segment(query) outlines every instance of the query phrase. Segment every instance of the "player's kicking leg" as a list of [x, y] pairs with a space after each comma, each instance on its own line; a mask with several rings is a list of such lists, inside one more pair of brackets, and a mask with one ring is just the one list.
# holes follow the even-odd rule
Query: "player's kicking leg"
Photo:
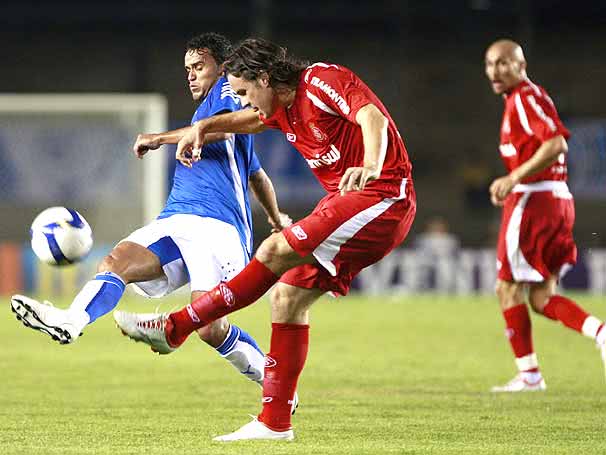
[[98, 272], [93, 279], [87, 282], [74, 299], [69, 308], [61, 309], [55, 307], [49, 302], [41, 303], [31, 298], [20, 295], [14, 295], [11, 299], [11, 308], [17, 318], [27, 327], [48, 335], [54, 340], [62, 344], [72, 343], [76, 340], [87, 325], [93, 323], [96, 319], [113, 310], [123, 295], [126, 284], [134, 281], [155, 279], [163, 275], [163, 271], [157, 256], [143, 246], [130, 242], [121, 242], [112, 251], [98, 266]]

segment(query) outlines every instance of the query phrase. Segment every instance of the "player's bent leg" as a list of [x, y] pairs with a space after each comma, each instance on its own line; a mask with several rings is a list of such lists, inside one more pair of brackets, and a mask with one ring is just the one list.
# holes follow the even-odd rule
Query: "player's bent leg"
[[531, 305], [537, 312], [552, 320], [559, 321], [565, 326], [590, 338], [595, 341], [597, 346], [600, 351], [606, 374], [606, 329], [604, 324], [601, 320], [586, 312], [583, 308], [573, 301], [556, 293], [557, 281], [557, 277], [553, 275], [542, 283], [533, 283], [530, 285], [529, 298]]
[[109, 312], [116, 306], [122, 295], [126, 284], [141, 278], [155, 278], [163, 273], [156, 256], [145, 248], [132, 242], [123, 242], [116, 246], [108, 256], [100, 263], [97, 275], [85, 285], [77, 295], [68, 309], [61, 309], [53, 307], [49, 302], [41, 303], [24, 296], [14, 296], [11, 300], [11, 307], [23, 324], [48, 335], [54, 340], [62, 344], [69, 344], [76, 340], [86, 325], [92, 323], [99, 317]]
[[518, 373], [513, 379], [504, 385], [492, 387], [491, 392], [509, 392], [540, 391], [546, 389], [546, 384], [539, 370], [538, 360], [533, 347], [531, 321], [525, 299], [526, 284], [506, 281], [498, 279], [496, 286], [496, 292], [506, 325], [505, 333], [510, 343], [514, 355]]

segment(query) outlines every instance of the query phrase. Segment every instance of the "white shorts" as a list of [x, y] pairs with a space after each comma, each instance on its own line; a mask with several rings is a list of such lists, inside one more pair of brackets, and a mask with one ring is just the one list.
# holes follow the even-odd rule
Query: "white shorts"
[[129, 241], [144, 246], [159, 257], [165, 276], [157, 279], [133, 284], [135, 290], [146, 297], [159, 298], [176, 290], [189, 282], [192, 291], [208, 291], [219, 283], [230, 279], [242, 270], [248, 261], [247, 255], [241, 243], [238, 232], [234, 226], [216, 219], [187, 214], [177, 214], [167, 218], [159, 219], [135, 231], [120, 242]]

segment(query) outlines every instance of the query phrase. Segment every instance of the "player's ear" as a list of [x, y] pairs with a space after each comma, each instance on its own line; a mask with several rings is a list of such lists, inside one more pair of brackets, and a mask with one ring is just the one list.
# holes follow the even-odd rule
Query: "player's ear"
[[264, 88], [269, 87], [270, 83], [270, 79], [268, 74], [267, 72], [263, 72], [259, 74], [258, 80], [259, 84]]

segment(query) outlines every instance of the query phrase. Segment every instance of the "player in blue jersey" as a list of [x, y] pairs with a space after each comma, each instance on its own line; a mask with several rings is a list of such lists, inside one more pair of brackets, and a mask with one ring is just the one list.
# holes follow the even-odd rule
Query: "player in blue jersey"
[[[202, 149], [203, 159], [188, 166], [177, 162], [172, 189], [165, 207], [156, 220], [134, 232], [116, 245], [98, 266], [98, 274], [83, 287], [68, 309], [59, 309], [24, 296], [13, 296], [11, 306], [26, 326], [47, 334], [62, 344], [73, 343], [87, 325], [114, 309], [128, 284], [147, 297], [162, 297], [190, 282], [192, 301], [222, 281], [231, 280], [248, 262], [252, 253], [252, 223], [248, 195], [249, 186], [262, 206], [274, 232], [289, 224], [291, 219], [279, 212], [272, 183], [260, 166], [253, 149], [252, 136], [243, 134], [218, 134], [208, 138]], [[214, 33], [206, 33], [190, 40], [186, 45], [185, 68], [192, 98], [200, 104], [192, 118], [192, 122], [224, 112], [241, 110], [240, 101], [223, 75], [222, 65], [231, 50], [231, 43], [224, 37]], [[250, 334], [223, 318], [198, 330], [200, 338], [215, 349], [247, 378], [262, 384], [264, 369], [264, 355]], [[132, 150], [139, 158], [164, 144], [177, 143], [191, 127], [158, 134], [140, 134]], [[115, 312], [115, 319], [119, 319], [122, 312]]]

